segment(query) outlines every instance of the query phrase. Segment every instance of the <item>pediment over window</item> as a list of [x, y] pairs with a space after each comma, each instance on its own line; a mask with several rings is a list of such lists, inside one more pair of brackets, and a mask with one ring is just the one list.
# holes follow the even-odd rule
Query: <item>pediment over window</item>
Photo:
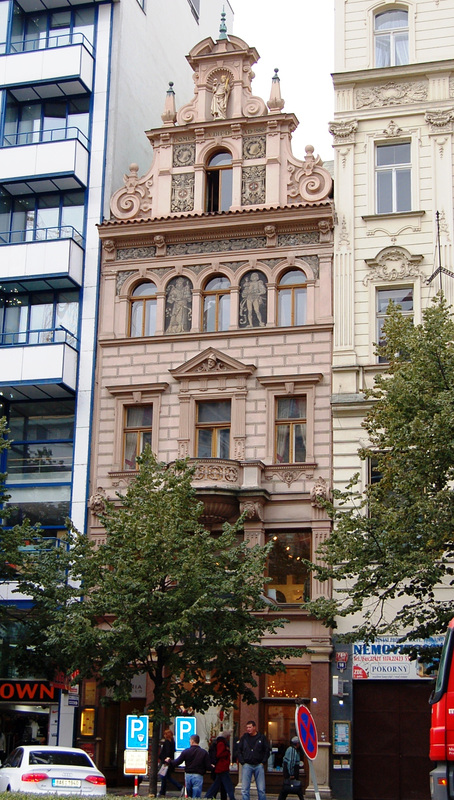
[[239, 378], [245, 379], [255, 371], [256, 367], [252, 364], [245, 364], [229, 356], [214, 348], [208, 348], [175, 369], [169, 371], [175, 379], [181, 381], [189, 379], [199, 379], [209, 377]]
[[382, 249], [374, 259], [364, 259], [370, 270], [369, 274], [365, 277], [363, 282], [366, 286], [370, 281], [393, 281], [411, 278], [424, 277], [424, 273], [420, 266], [423, 259], [423, 255], [412, 255], [409, 251], [404, 248], [396, 246], [393, 246]]

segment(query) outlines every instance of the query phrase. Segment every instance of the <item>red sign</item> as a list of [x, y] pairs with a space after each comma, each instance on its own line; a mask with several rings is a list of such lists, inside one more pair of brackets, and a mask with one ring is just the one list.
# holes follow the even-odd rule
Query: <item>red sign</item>
[[295, 723], [299, 739], [304, 752], [309, 760], [313, 760], [316, 758], [318, 750], [318, 740], [315, 722], [309, 710], [303, 705], [297, 707], [295, 715]]
[[57, 688], [46, 681], [34, 680], [24, 681], [26, 680], [0, 680], [0, 701], [7, 701], [33, 703], [39, 704], [46, 703], [54, 703], [58, 702], [59, 696]]

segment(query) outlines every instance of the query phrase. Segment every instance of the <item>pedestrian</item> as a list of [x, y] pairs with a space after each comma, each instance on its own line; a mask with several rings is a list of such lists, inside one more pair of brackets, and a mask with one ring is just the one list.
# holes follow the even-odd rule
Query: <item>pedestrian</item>
[[183, 750], [179, 757], [175, 760], [168, 757], [164, 761], [170, 766], [174, 767], [179, 765], [184, 762], [185, 766], [186, 793], [188, 797], [197, 798], [201, 798], [203, 782], [203, 777], [206, 772], [211, 770], [211, 766], [209, 756], [207, 751], [200, 747], [200, 739], [199, 735], [195, 734], [190, 737], [190, 747]]
[[267, 739], [265, 735], [258, 732], [255, 721], [251, 720], [246, 723], [246, 731], [241, 738], [237, 750], [238, 759], [242, 767], [242, 800], [249, 800], [252, 777], [254, 777], [258, 794], [258, 800], [266, 800], [265, 789], [265, 765], [270, 755], [271, 749]]
[[224, 788], [230, 800], [235, 800], [234, 789], [231, 779], [229, 770], [230, 768], [231, 754], [227, 743], [229, 739], [230, 735], [228, 731], [221, 731], [216, 740], [216, 754], [214, 766], [214, 770], [215, 778], [214, 782], [205, 795], [206, 798], [211, 798], [216, 796], [217, 792], [221, 789], [221, 798], [222, 796], [222, 787]]
[[161, 746], [159, 757], [160, 762], [162, 766], [167, 766], [167, 770], [166, 774], [161, 776], [161, 785], [158, 797], [166, 797], [167, 782], [173, 785], [177, 790], [181, 791], [183, 787], [171, 776], [171, 767], [165, 764], [167, 758], [173, 759], [175, 754], [175, 744], [173, 734], [171, 730], [164, 730], [164, 740]]
[[301, 757], [299, 738], [296, 736], [291, 739], [291, 742], [284, 755], [283, 762], [283, 784], [279, 795], [278, 800], [286, 800], [288, 794], [297, 794], [300, 800], [304, 800], [302, 784], [299, 778], [299, 769]]

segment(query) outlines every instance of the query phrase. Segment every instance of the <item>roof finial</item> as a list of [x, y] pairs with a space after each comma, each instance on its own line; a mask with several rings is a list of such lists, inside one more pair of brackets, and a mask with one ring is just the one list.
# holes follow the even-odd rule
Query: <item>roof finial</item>
[[173, 89], [174, 83], [169, 81], [169, 87], [166, 94], [165, 105], [163, 114], [161, 116], [164, 125], [174, 125], [176, 120], [175, 93]]
[[225, 20], [226, 14], [223, 6], [223, 10], [221, 14], [221, 21], [219, 31], [219, 39], [217, 40], [225, 40], [228, 38], [227, 35], [227, 28]]
[[267, 104], [270, 111], [275, 112], [281, 111], [284, 106], [284, 101], [281, 96], [280, 85], [280, 78], [278, 77], [278, 73], [279, 69], [275, 68], [274, 73], [275, 73], [272, 78], [272, 82], [270, 98]]

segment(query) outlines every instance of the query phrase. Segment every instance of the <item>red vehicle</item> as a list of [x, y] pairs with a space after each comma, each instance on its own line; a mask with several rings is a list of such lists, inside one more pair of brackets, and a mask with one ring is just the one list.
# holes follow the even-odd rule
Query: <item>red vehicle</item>
[[435, 767], [430, 774], [430, 787], [432, 800], [454, 800], [454, 618], [449, 624], [442, 651], [435, 687], [430, 699], [431, 709], [430, 750], [429, 756], [432, 761], [437, 762]]

